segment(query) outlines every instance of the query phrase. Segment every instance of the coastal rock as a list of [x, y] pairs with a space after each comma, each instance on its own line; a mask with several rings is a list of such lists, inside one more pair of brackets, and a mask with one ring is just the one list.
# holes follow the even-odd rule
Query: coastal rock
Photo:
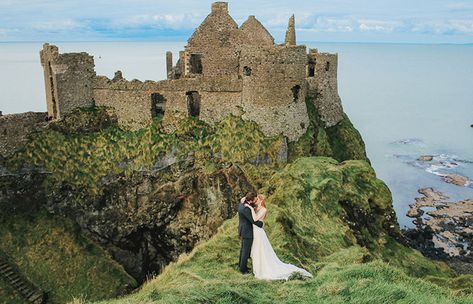
[[[473, 223], [473, 199], [452, 202], [448, 201], [449, 198], [440, 192], [430, 188], [425, 188], [417, 190], [425, 197], [415, 199], [416, 201], [406, 215], [417, 218], [413, 221], [417, 228], [407, 232], [408, 237], [413, 241], [413, 245], [428, 255], [437, 257], [442, 256], [445, 258], [454, 257], [458, 257], [471, 262], [472, 257], [473, 233], [471, 226]], [[427, 217], [423, 218], [421, 217], [424, 212], [421, 208], [425, 207], [434, 208], [427, 212]], [[419, 238], [420, 234], [424, 237]]]
[[417, 160], [422, 161], [431, 161], [433, 160], [433, 156], [431, 155], [424, 155], [420, 156]]
[[422, 188], [417, 191], [425, 196], [419, 198], [415, 198], [415, 203], [410, 205], [410, 209], [408, 211], [406, 215], [412, 218], [418, 218], [424, 214], [422, 208], [427, 207], [434, 207], [438, 206], [445, 205], [445, 200], [449, 199], [440, 192], [436, 191], [432, 188]]
[[448, 174], [442, 177], [442, 178], [445, 182], [459, 186], [467, 186], [470, 182], [469, 178], [467, 177], [456, 174]]

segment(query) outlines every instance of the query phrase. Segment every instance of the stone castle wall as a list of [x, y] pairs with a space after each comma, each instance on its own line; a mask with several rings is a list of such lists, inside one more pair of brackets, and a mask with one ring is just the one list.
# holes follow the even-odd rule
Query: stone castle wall
[[267, 134], [274, 135], [282, 133], [292, 140], [299, 138], [306, 131], [309, 121], [305, 103], [306, 93], [306, 70], [307, 56], [305, 46], [288, 47], [284, 46], [244, 46], [241, 51], [240, 67], [243, 80], [243, 86], [242, 97], [246, 118], [257, 121]]
[[180, 79], [169, 81], [148, 81], [142, 82], [137, 80], [129, 81], [122, 78], [115, 80], [111, 80], [104, 76], [97, 76], [94, 84], [93, 93], [96, 105], [109, 107], [117, 115], [120, 126], [136, 129], [142, 127], [151, 122], [152, 118], [152, 94], [158, 94], [164, 98], [164, 122], [170, 124], [176, 112], [181, 113], [185, 116], [189, 116], [188, 97], [188, 92], [197, 92], [200, 97], [199, 118], [208, 123], [215, 123], [229, 114], [236, 114], [240, 112], [238, 108], [241, 104], [241, 82], [237, 79], [213, 77], [204, 79], [200, 78]]
[[321, 118], [325, 123], [327, 127], [335, 125], [343, 119], [343, 110], [340, 97], [338, 93], [337, 75], [338, 63], [338, 54], [320, 53], [315, 49], [311, 49], [308, 56], [309, 58], [308, 70], [313, 66], [315, 75], [307, 78], [308, 86], [308, 95], [314, 99], [316, 109], [317, 109]]

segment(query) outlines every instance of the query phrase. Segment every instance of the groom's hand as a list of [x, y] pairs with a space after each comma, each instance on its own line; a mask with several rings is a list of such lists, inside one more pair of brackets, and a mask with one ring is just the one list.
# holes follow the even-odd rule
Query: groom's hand
[[257, 226], [260, 228], [263, 228], [263, 222], [261, 221], [256, 221], [255, 224]]

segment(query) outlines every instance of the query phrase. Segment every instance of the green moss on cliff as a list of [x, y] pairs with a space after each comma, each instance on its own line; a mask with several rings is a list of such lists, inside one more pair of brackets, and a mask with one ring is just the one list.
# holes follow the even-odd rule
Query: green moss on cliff
[[63, 121], [56, 122], [33, 136], [25, 148], [6, 162], [15, 171], [21, 167], [31, 165], [43, 168], [52, 173], [48, 179], [46, 187], [51, 188], [67, 185], [75, 191], [90, 195], [98, 195], [101, 191], [100, 180], [110, 174], [123, 174], [128, 177], [134, 171], [151, 168], [160, 157], [194, 158], [196, 162], [196, 169], [205, 169], [213, 163], [243, 163], [256, 161], [260, 158], [271, 163], [277, 163], [278, 152], [285, 140], [281, 137], [265, 137], [255, 122], [247, 122], [236, 116], [229, 116], [214, 126], [210, 126], [201, 121], [192, 118], [181, 121], [174, 132], [165, 132], [160, 121], [155, 121], [146, 127], [136, 131], [127, 131], [113, 126], [88, 132], [77, 133], [64, 131], [83, 125], [75, 121], [90, 121], [94, 115], [103, 116], [103, 111], [77, 111]]
[[348, 117], [344, 114], [344, 119], [336, 125], [328, 128], [326, 130], [328, 142], [330, 143], [331, 149], [333, 153], [332, 157], [340, 161], [351, 159], [367, 160], [367, 157], [363, 140], [359, 132], [353, 126], [351, 122]]
[[[348, 161], [341, 164], [329, 158], [302, 158], [289, 165], [271, 178], [270, 187], [266, 188], [269, 212], [265, 225], [265, 229], [277, 254], [282, 260], [304, 267], [314, 274], [312, 279], [277, 282], [257, 280], [250, 276], [242, 276], [237, 270], [239, 243], [237, 236], [237, 218], [227, 221], [212, 239], [196, 247], [192, 253], [167, 267], [160, 276], [147, 282], [138, 292], [120, 299], [102, 303], [396, 303], [470, 303], [473, 298], [459, 296], [447, 288], [440, 287], [418, 277], [428, 276], [450, 281], [452, 274], [445, 264], [430, 261], [411, 249], [405, 247], [394, 241], [398, 227], [389, 228], [393, 221], [385, 215], [391, 211], [391, 200], [385, 184], [376, 178], [370, 166], [364, 161]], [[358, 236], [351, 224], [349, 214], [351, 209], [362, 210], [358, 215], [368, 231]], [[372, 250], [360, 245], [360, 241], [374, 245]], [[370, 213], [374, 213], [380, 219], [370, 222]]]
[[[54, 303], [65, 303], [76, 297], [83, 297], [93, 301], [116, 296], [127, 290], [136, 286], [135, 280], [128, 275], [121, 266], [114, 261], [105, 251], [95, 244], [80, 236], [79, 231], [69, 220], [49, 215], [44, 212], [32, 216], [12, 215], [0, 217], [0, 238], [1, 250], [13, 257], [21, 272], [42, 290], [48, 292], [50, 300]], [[17, 294], [8, 287], [0, 292], [0, 303], [23, 303]]]
[[345, 114], [343, 119], [336, 125], [326, 129], [323, 122], [320, 118], [311, 99], [307, 99], [306, 103], [309, 115], [310, 124], [306, 133], [297, 142], [290, 144], [290, 157], [292, 161], [300, 157], [312, 155], [313, 156], [324, 156], [331, 157], [339, 161], [350, 160], [362, 160], [369, 161], [366, 154], [365, 145], [360, 134], [352, 124], [348, 117]]

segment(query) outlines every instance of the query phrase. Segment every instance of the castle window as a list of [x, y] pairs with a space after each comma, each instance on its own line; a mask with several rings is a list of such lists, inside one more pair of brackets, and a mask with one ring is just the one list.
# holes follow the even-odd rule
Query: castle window
[[315, 75], [315, 63], [309, 63], [308, 70], [308, 77], [314, 77]]
[[198, 118], [200, 114], [200, 98], [201, 100], [200, 94], [196, 91], [190, 91], [186, 93], [188, 114], [191, 117], [196, 117]]
[[161, 94], [157, 93], [152, 93], [151, 96], [151, 116], [154, 118], [161, 118], [164, 116], [165, 110], [166, 99]]
[[190, 73], [195, 74], [202, 74], [203, 69], [202, 64], [202, 55], [200, 54], [192, 54], [191, 53], [189, 62], [190, 66]]
[[294, 102], [298, 102], [300, 97], [300, 92], [301, 88], [300, 85], [296, 85], [291, 89], [293, 96], [293, 100]]
[[329, 71], [330, 67], [330, 63], [331, 62], [327, 61], [325, 67], [325, 71]]
[[243, 74], [246, 76], [251, 76], [252, 72], [252, 69], [250, 67], [246, 66], [243, 68]]

